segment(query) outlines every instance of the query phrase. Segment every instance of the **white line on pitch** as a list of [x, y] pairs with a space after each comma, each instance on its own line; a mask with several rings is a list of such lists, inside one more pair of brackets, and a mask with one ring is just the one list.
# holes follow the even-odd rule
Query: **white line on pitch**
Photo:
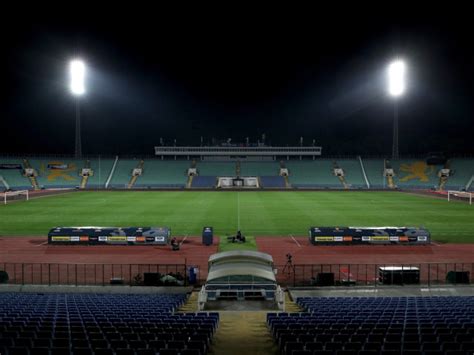
[[301, 246], [297, 240], [293, 237], [294, 236], [290, 234], [290, 236], [293, 240], [298, 246], [298, 247], [302, 247]]
[[239, 192], [237, 192], [237, 210], [238, 226], [237, 230], [240, 230], [240, 203]]

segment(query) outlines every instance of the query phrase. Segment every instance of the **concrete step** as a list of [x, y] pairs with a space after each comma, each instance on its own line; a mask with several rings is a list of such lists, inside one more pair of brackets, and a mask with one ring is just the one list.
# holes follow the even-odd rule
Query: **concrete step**
[[178, 311], [179, 312], [185, 313], [196, 312], [198, 311], [198, 292], [192, 292], [186, 303], [181, 306]]
[[238, 312], [228, 311], [221, 311], [220, 316], [219, 327], [214, 337], [209, 354], [216, 355], [266, 355], [279, 354], [277, 345], [274, 342], [266, 325], [266, 311], [242, 311]]

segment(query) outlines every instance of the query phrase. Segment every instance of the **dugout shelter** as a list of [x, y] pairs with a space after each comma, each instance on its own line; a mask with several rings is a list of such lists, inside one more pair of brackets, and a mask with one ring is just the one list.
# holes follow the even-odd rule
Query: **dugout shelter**
[[222, 299], [234, 299], [238, 300], [255, 299], [274, 300], [277, 287], [272, 256], [263, 252], [238, 250], [234, 251], [223, 252], [211, 255], [208, 262], [209, 271], [206, 283], [203, 289], [206, 295], [206, 300], [210, 301]]
[[50, 230], [48, 234], [48, 244], [73, 244], [104, 245], [108, 244], [137, 245], [164, 245], [168, 244], [171, 236], [171, 229], [168, 227], [128, 227], [124, 228], [118, 227], [57, 227]]

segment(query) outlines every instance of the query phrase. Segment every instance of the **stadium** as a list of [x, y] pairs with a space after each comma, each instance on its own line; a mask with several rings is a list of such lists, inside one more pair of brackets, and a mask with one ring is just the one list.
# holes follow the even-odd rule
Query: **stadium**
[[[344, 123], [344, 115], [378, 116], [365, 106], [373, 92], [366, 88], [347, 92], [331, 101], [335, 123], [323, 121], [312, 126], [290, 115], [309, 109], [294, 103], [293, 96], [309, 90], [307, 82], [288, 96], [288, 129], [275, 123], [271, 138], [259, 128], [270, 124], [256, 110], [235, 108], [227, 97], [210, 93], [189, 99], [190, 122], [179, 118], [179, 107], [158, 123], [140, 119], [141, 112], [152, 108], [144, 100], [106, 90], [115, 100], [107, 104], [103, 82], [113, 78], [96, 69], [113, 47], [97, 50], [98, 43], [80, 46], [83, 56], [65, 63], [69, 99], [51, 109], [40, 134], [34, 126], [43, 113], [18, 108], [12, 95], [5, 101], [6, 128], [16, 127], [10, 111], [22, 118], [26, 137], [37, 137], [39, 143], [57, 140], [57, 146], [39, 145], [33, 138], [22, 142], [12, 135], [0, 145], [0, 354], [173, 354], [192, 355], [241, 353], [298, 355], [319, 354], [471, 354], [474, 350], [474, 160], [472, 148], [472, 119], [460, 117], [454, 134], [442, 127], [429, 137], [429, 127], [410, 127], [426, 132], [422, 142], [413, 142], [408, 132], [401, 131], [403, 104], [414, 118], [419, 110], [434, 115], [437, 110], [405, 100], [414, 89], [409, 83], [410, 61], [408, 49], [404, 61], [397, 56], [383, 71], [387, 102], [385, 131], [364, 135], [371, 121]], [[224, 111], [236, 115], [230, 120], [202, 118], [208, 104], [219, 99]], [[242, 106], [257, 98], [266, 104], [267, 96], [256, 92], [269, 87], [262, 84], [251, 98], [230, 89], [228, 94]], [[167, 73], [163, 66], [158, 76], [164, 89], [183, 84], [170, 68]], [[116, 123], [100, 128], [98, 112], [116, 112], [125, 124]], [[342, 136], [319, 134], [318, 143], [312, 137], [323, 124]], [[69, 129], [53, 118], [64, 114], [64, 106], [70, 110]], [[145, 80], [139, 69], [130, 69], [135, 81]], [[87, 64], [87, 51], [96, 56], [94, 69]], [[401, 29], [408, 42], [416, 26]], [[87, 96], [102, 95], [103, 107]], [[221, 84], [219, 71], [208, 80]], [[236, 118], [240, 109], [253, 119]], [[197, 91], [211, 92], [211, 86], [201, 85]], [[162, 138], [154, 132], [169, 125]], [[344, 55], [359, 56], [349, 48]], [[167, 100], [179, 100], [178, 93]], [[57, 28], [67, 34], [70, 28]], [[99, 30], [94, 36], [107, 36]], [[441, 111], [439, 121], [447, 120]], [[130, 96], [134, 85], [130, 79]]]

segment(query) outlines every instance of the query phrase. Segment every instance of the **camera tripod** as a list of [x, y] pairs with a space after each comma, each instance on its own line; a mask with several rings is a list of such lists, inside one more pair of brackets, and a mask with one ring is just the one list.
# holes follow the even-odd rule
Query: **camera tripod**
[[283, 275], [286, 271], [287, 272], [287, 276], [290, 276], [293, 271], [294, 273], [294, 267], [292, 263], [292, 257], [287, 255], [287, 262], [284, 267], [282, 271]]

